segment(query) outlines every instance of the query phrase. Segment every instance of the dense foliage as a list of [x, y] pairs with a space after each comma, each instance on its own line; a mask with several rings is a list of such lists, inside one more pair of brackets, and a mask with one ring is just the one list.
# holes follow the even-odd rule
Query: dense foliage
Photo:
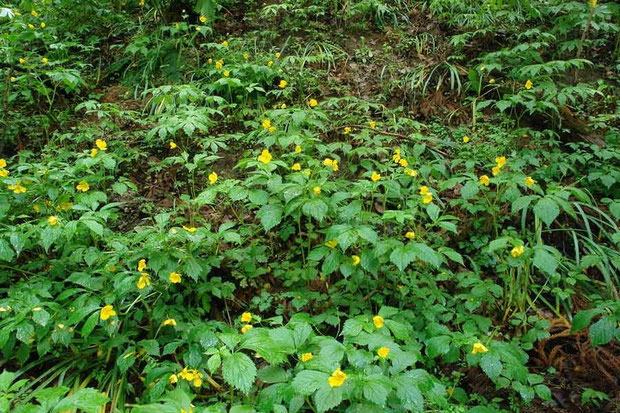
[[39, 1], [4, 0], [0, 5], [0, 350], [0, 411], [23, 412], [377, 412], [616, 411], [620, 397], [620, 242], [619, 5], [613, 2], [548, 0], [390, 0], [237, 2], [151, 0]]

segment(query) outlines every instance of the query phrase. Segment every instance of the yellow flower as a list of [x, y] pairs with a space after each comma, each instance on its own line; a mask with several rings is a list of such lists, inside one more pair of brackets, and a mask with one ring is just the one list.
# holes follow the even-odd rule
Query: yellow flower
[[296, 163], [292, 165], [291, 169], [295, 171], [297, 171], [301, 170], [301, 167], [299, 163]]
[[462, 140], [463, 140], [464, 143], [468, 143], [470, 140], [471, 139], [467, 136], [464, 136]]
[[183, 226], [183, 229], [191, 233], [197, 232], [195, 231], [198, 230], [194, 227], [191, 227]]
[[276, 54], [275, 52], [275, 57], [278, 58], [282, 55], [280, 54], [282, 53], [278, 52]]
[[177, 148], [177, 144], [173, 141], [170, 141], [169, 143], [170, 149], [175, 149]]
[[418, 175], [417, 171], [407, 168], [404, 171], [404, 173], [412, 177], [416, 177]]
[[215, 68], [219, 70], [220, 69], [223, 67], [224, 62], [221, 58], [220, 60], [216, 61]]
[[485, 186], [489, 186], [490, 182], [490, 178], [486, 175], [483, 175], [479, 177], [479, 182], [480, 184]]
[[218, 177], [217, 173], [213, 172], [212, 173], [208, 175], [208, 177], [210, 184], [215, 184], [217, 182], [218, 178]]
[[46, 64], [50, 61], [45, 57], [44, 56], [41, 60], [41, 62], [44, 64]]
[[271, 121], [268, 119], [266, 119], [262, 121], [262, 127], [265, 129], [269, 129], [271, 126]]
[[590, 8], [595, 8], [597, 4], [597, 0], [589, 0], [589, 4]]
[[375, 129], [376, 125], [376, 122], [374, 121], [370, 121], [369, 124], [370, 128]]
[[141, 290], [142, 288], [143, 290], [146, 286], [150, 286], [151, 283], [149, 278], [148, 274], [143, 272], [142, 274], [141, 272], [139, 279], [137, 283], [137, 288]]
[[59, 220], [56, 216], [52, 216], [48, 217], [48, 222], [50, 226], [54, 226], [58, 224]]
[[377, 352], [378, 356], [382, 358], [386, 358], [390, 352], [390, 349], [386, 347], [380, 347]]
[[351, 127], [347, 127], [349, 126], [345, 127], [344, 126], [343, 133], [344, 135], [345, 133], [345, 135], [350, 133], [351, 131]]
[[401, 158], [399, 162], [400, 166], [405, 167], [409, 166], [408, 165], [408, 161], [404, 158]]
[[338, 244], [338, 239], [334, 239], [332, 240], [328, 241], [323, 244], [329, 248], [335, 248]]
[[45, 22], [41, 22], [40, 25], [41, 28], [45, 28], [46, 26]]
[[244, 60], [248, 60], [249, 56], [250, 55], [246, 52], [242, 54], [244, 55], [243, 56]]
[[250, 323], [252, 319], [252, 314], [249, 312], [243, 312], [241, 316], [241, 322], [248, 323]]
[[270, 60], [267, 64], [270, 68], [273, 64], [273, 61]]
[[537, 182], [534, 179], [529, 176], [527, 176], [525, 180], [525, 185], [529, 188], [530, 188]]
[[373, 322], [374, 326], [378, 329], [382, 328], [384, 325], [384, 318], [378, 315], [373, 317]]
[[494, 84], [495, 83], [495, 79], [493, 78], [492, 77], [489, 81], [489, 84]]
[[175, 283], [180, 283], [181, 281], [181, 274], [176, 272], [171, 272], [169, 276], [169, 278], [170, 282]]
[[319, 195], [321, 192], [321, 188], [318, 186], [317, 186], [313, 188], [313, 191], [314, 195]]
[[311, 172], [309, 169], [304, 170], [303, 172], [306, 176], [310, 176]]
[[16, 80], [16, 78], [12, 76], [11, 75], [10, 80], [11, 82], [15, 82]]
[[30, 29], [34, 29], [34, 25], [32, 24], [28, 24], [28, 28]]
[[280, 107], [280, 109], [286, 109], [287, 106], [284, 102]]
[[318, 101], [315, 99], [310, 99], [309, 102], [309, 106], [313, 108], [317, 106], [318, 105]]
[[178, 378], [176, 374], [171, 374], [169, 378], [169, 382], [172, 384], [176, 384], [178, 382]]
[[79, 182], [79, 183], [76, 187], [76, 189], [82, 192], [87, 192], [89, 189], [90, 188], [88, 183], [84, 180], [83, 180]]
[[9, 171], [4, 169], [0, 169], [0, 177], [7, 177], [9, 173]]
[[381, 179], [381, 175], [379, 174], [375, 171], [373, 171], [371, 175], [371, 180], [376, 183], [378, 181]]
[[106, 305], [101, 309], [100, 314], [100, 319], [105, 321], [111, 317], [116, 316], [116, 312], [114, 310], [112, 305]]
[[501, 170], [501, 168], [497, 166], [496, 166], [492, 168], [492, 172], [493, 176], [495, 176], [499, 174]]
[[224, 47], [228, 47], [229, 44], [227, 40], [225, 40], [221, 43]]
[[511, 254], [514, 258], [518, 258], [519, 257], [524, 253], [524, 245], [519, 245], [521, 246], [516, 246], [511, 250]]
[[279, 88], [284, 89], [287, 85], [287, 81], [285, 80], [281, 80], [279, 83]]
[[347, 375], [338, 368], [337, 368], [328, 379], [328, 384], [329, 382], [330, 387], [339, 387], [343, 385], [347, 378]]
[[304, 362], [311, 360], [313, 358], [313, 354], [309, 352], [307, 353], [303, 353], [301, 357], [301, 361]]
[[241, 332], [242, 334], [246, 334], [247, 332], [248, 331], [254, 327], [250, 324], [246, 324], [241, 328]]
[[25, 64], [27, 60], [24, 58], [19, 58], [19, 63], [21, 64]]
[[146, 261], [145, 259], [141, 259], [138, 264], [137, 270], [140, 272], [142, 272], [147, 266]]
[[202, 383], [202, 378], [201, 380], [202, 374], [200, 373], [194, 373], [200, 377], [195, 377], [192, 384], [196, 387], [201, 387]]
[[332, 166], [334, 161], [333, 160], [329, 158], [325, 158], [323, 162], [323, 165], [328, 166]]
[[422, 195], [426, 195], [428, 192], [429, 188], [426, 186], [421, 186], [419, 190], [419, 194]]
[[295, 152], [298, 153], [300, 153], [302, 151], [302, 147], [299, 145], [298, 144], [295, 148]]
[[267, 149], [263, 149], [262, 153], [261, 154], [258, 158], [259, 161], [265, 164], [269, 164], [272, 159], [272, 155], [270, 153]]
[[424, 195], [422, 200], [424, 204], [428, 204], [432, 202], [433, 198], [433, 194], [429, 192], [425, 195]]
[[532, 88], [533, 86], [532, 80], [528, 79], [525, 84], [525, 88], [528, 90]]
[[227, 70], [223, 72], [224, 77], [229, 77], [230, 73], [231, 72]]
[[357, 266], [360, 262], [361, 261], [359, 256], [355, 255], [354, 255], [351, 257], [353, 262], [351, 263], [355, 266]]
[[495, 158], [495, 162], [497, 163], [497, 167], [502, 168], [506, 163], [506, 159], [503, 155], [502, 157], [499, 157]]
[[269, 129], [269, 132], [272, 133], [276, 130], [276, 127], [275, 126], [271, 126]]
[[480, 342], [478, 342], [473, 345], [472, 354], [485, 353], [489, 351], [487, 347], [485, 345]]
[[105, 141], [101, 139], [97, 139], [95, 143], [98, 149], [102, 151], [108, 150], [107, 149], [107, 145], [106, 141]]
[[411, 231], [408, 231], [405, 235], [405, 237], [411, 240], [415, 239], [416, 235], [415, 232]]
[[33, 17], [38, 17], [38, 13], [34, 10], [33, 11], [32, 9], [31, 14]]
[[339, 165], [337, 160], [334, 160], [332, 164], [332, 168], [334, 172], [338, 171], [339, 169]]
[[25, 187], [21, 185], [20, 180], [13, 185], [8, 185], [8, 189], [13, 191], [16, 194], [24, 193], [26, 192], [26, 188]]
[[92, 148], [90, 153], [90, 157], [94, 157], [98, 154], [98, 150], [96, 148]]
[[175, 320], [171, 318], [168, 319], [167, 319], [163, 322], [163, 326], [176, 326], [177, 324]]
[[194, 371], [196, 370], [187, 369], [187, 367], [183, 367], [185, 368], [179, 373], [179, 376], [183, 379], [188, 381], [192, 381], [194, 378]]
[[207, 19], [207, 17], [203, 15], [202, 14], [199, 18], [200, 22], [205, 23], [206, 23]]

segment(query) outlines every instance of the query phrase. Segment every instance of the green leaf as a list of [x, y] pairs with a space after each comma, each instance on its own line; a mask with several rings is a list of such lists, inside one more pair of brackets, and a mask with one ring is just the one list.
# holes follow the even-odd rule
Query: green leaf
[[264, 382], [269, 384], [276, 383], [280, 383], [287, 382], [289, 378], [289, 373], [280, 366], [271, 365], [263, 368], [258, 371], [258, 378]]
[[9, 262], [13, 260], [14, 256], [14, 252], [10, 245], [6, 240], [2, 239], [0, 239], [0, 260], [6, 261]]
[[577, 332], [582, 330], [587, 327], [590, 323], [593, 317], [599, 314], [601, 314], [602, 310], [597, 308], [595, 309], [583, 310], [579, 312], [574, 316], [572, 325], [571, 332]]
[[221, 365], [221, 357], [219, 353], [217, 353], [213, 355], [207, 360], [207, 367], [209, 371], [213, 374], [214, 373], [218, 370]]
[[446, 354], [450, 349], [450, 340], [451, 340], [449, 336], [442, 335], [442, 336], [431, 337], [426, 344], [426, 353], [430, 358], [434, 358], [440, 355]]
[[548, 225], [549, 227], [551, 224], [559, 214], [560, 210], [556, 202], [549, 198], [541, 198], [534, 207], [533, 210], [536, 216]]
[[533, 261], [533, 265], [546, 273], [553, 276], [558, 265], [556, 258], [552, 255], [545, 249], [541, 247], [537, 247], [535, 252]]
[[491, 354], [487, 353], [482, 357], [480, 361], [480, 365], [485, 374], [493, 381], [495, 381], [498, 379], [503, 367], [499, 357], [497, 354]]
[[252, 361], [247, 355], [238, 352], [225, 357], [222, 367], [222, 375], [225, 381], [230, 385], [242, 391], [243, 393], [248, 394], [255, 379], [257, 372], [256, 367]]
[[261, 221], [261, 223], [266, 231], [268, 231], [280, 223], [282, 219], [282, 214], [283, 210], [279, 205], [275, 205], [265, 205], [261, 208], [257, 214], [257, 216]]
[[103, 226], [99, 223], [93, 220], [89, 220], [85, 219], [81, 220], [90, 230], [100, 236], [104, 235], [103, 234]]
[[477, 195], [480, 189], [480, 185], [475, 181], [468, 181], [461, 189], [461, 194], [462, 198], [466, 200], [472, 198], [476, 195]]
[[316, 393], [314, 397], [316, 407], [318, 412], [324, 412], [337, 406], [342, 402], [343, 391], [341, 387], [336, 387], [322, 386]]
[[615, 320], [608, 316], [604, 316], [590, 327], [589, 332], [590, 337], [593, 347], [597, 347], [609, 343], [615, 336], [617, 331], [616, 324]]
[[534, 389], [537, 395], [542, 399], [546, 401], [550, 401], [552, 396], [550, 389], [545, 385], [541, 384], [534, 386]]
[[381, 375], [374, 375], [369, 377], [364, 380], [363, 390], [363, 394], [366, 399], [379, 405], [384, 406], [388, 395], [390, 390], [390, 388], [386, 381], [385, 377]]
[[435, 267], [440, 267], [443, 261], [442, 257], [436, 251], [425, 244], [421, 243], [411, 243], [407, 245], [414, 252], [418, 259], [430, 264]]
[[107, 396], [95, 389], [91, 388], [85, 388], [77, 391], [77, 392], [62, 400], [55, 406], [52, 412], [60, 412], [78, 409], [83, 411], [86, 413], [97, 413], [101, 407], [109, 400]]
[[315, 199], [305, 202], [302, 208], [302, 212], [307, 215], [312, 217], [321, 222], [328, 211], [328, 207], [326, 203], [320, 199]]
[[296, 375], [292, 382], [292, 385], [296, 392], [304, 395], [308, 395], [313, 393], [320, 387], [324, 386], [328, 381], [329, 375], [326, 373], [314, 370], [303, 370]]
[[390, 256], [390, 261], [393, 263], [402, 271], [412, 262], [415, 260], [416, 256], [415, 252], [414, 252], [405, 246], [400, 246], [395, 248], [392, 252]]

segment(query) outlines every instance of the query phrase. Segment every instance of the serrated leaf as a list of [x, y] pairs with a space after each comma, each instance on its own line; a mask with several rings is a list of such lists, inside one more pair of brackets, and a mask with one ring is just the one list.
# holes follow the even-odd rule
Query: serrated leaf
[[337, 406], [342, 402], [342, 398], [343, 392], [341, 387], [331, 387], [327, 386], [319, 389], [316, 393], [314, 397], [316, 407], [318, 412], [324, 412]]
[[415, 260], [416, 256], [415, 252], [414, 252], [405, 246], [399, 246], [394, 249], [390, 255], [390, 261], [398, 267], [402, 271], [412, 262]]
[[534, 207], [533, 210], [536, 216], [539, 218], [549, 227], [559, 214], [560, 210], [556, 202], [548, 198], [541, 198]]
[[593, 347], [597, 347], [608, 343], [616, 336], [617, 332], [616, 321], [609, 316], [605, 316], [592, 325], [589, 330], [589, 334], [591, 341]]
[[326, 373], [314, 370], [303, 370], [296, 375], [292, 382], [292, 385], [296, 392], [305, 395], [309, 395], [316, 391], [319, 387], [324, 386], [330, 376]]
[[257, 214], [257, 217], [261, 219], [261, 223], [266, 231], [270, 230], [280, 223], [282, 219], [282, 208], [278, 205], [270, 204], [272, 205], [265, 205], [261, 208]]
[[222, 376], [227, 383], [246, 394], [248, 394], [256, 377], [257, 372], [256, 367], [252, 361], [247, 355], [238, 352], [225, 357], [222, 366]]

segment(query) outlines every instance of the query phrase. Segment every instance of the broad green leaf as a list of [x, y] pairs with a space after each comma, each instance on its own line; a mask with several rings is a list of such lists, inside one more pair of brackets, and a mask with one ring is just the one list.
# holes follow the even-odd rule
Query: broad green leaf
[[256, 367], [250, 358], [243, 353], [237, 352], [225, 357], [222, 366], [222, 375], [225, 381], [230, 385], [240, 390], [244, 393], [248, 394], [256, 377], [257, 371]]

